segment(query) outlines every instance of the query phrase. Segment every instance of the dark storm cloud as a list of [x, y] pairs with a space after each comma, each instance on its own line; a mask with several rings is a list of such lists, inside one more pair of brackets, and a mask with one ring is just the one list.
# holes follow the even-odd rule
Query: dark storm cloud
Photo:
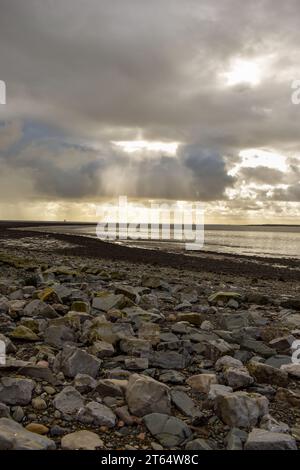
[[[266, 147], [294, 153], [295, 165], [299, 165], [300, 107], [291, 104], [291, 81], [300, 77], [300, 33], [299, 24], [300, 4], [298, 0], [255, 0], [249, 3], [238, 0], [156, 0], [149, 2], [138, 0], [0, 0], [0, 79], [6, 81], [8, 105], [0, 108], [0, 119], [12, 122], [9, 135], [0, 132], [0, 148], [4, 153], [2, 163], [7, 169], [25, 172], [37, 197], [83, 198], [107, 194], [117, 189], [139, 196], [214, 200], [224, 198], [225, 190], [235, 183], [228, 174], [228, 168], [234, 165], [240, 149]], [[171, 159], [161, 154], [150, 157], [143, 155], [128, 155], [110, 145], [110, 140], [127, 140], [141, 138], [184, 142], [176, 158]], [[263, 80], [255, 87], [245, 84], [233, 87], [225, 86], [222, 76], [234, 58], [259, 59]], [[73, 147], [64, 148], [60, 140], [57, 145], [26, 140], [20, 133], [22, 119], [58, 126]], [[277, 171], [261, 170], [243, 169], [240, 175], [259, 183], [286, 182]], [[13, 153], [12, 144], [19, 141], [19, 147]], [[287, 191], [288, 197], [295, 197], [294, 192]], [[96, 141], [99, 151], [92, 150]]]

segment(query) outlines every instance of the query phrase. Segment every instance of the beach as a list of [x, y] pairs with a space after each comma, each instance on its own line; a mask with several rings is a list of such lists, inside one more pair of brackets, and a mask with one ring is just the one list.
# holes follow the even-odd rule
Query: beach
[[[46, 224], [37, 223], [42, 231], [31, 231], [32, 223], [4, 223], [0, 225], [0, 338], [6, 345], [6, 363], [0, 366], [0, 433], [11, 446], [17, 445], [21, 448], [62, 449], [123, 449], [182, 450], [263, 449], [268, 448], [297, 449], [300, 439], [300, 365], [291, 361], [298, 354], [293, 345], [300, 340], [299, 260], [250, 257], [216, 253], [203, 253], [200, 257], [105, 243], [93, 238], [62, 233], [48, 233]], [[18, 432], [17, 444], [12, 443], [12, 431]]]

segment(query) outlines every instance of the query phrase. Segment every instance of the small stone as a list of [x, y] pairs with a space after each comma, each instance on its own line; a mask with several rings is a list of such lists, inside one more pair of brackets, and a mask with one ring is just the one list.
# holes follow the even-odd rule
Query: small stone
[[97, 384], [97, 381], [93, 378], [86, 374], [77, 374], [74, 380], [74, 387], [81, 393], [87, 393], [96, 388]]
[[[24, 412], [23, 408], [19, 406], [15, 406], [17, 407], [14, 407], [12, 414], [13, 419], [18, 422], [20, 423], [23, 419], [25, 415]], [[2, 416], [5, 417], [11, 417], [9, 416]]]
[[86, 430], [81, 430], [76, 432], [65, 435], [61, 440], [61, 446], [63, 450], [95, 450], [101, 448], [104, 446], [103, 442], [98, 435], [93, 432]]
[[129, 370], [144, 370], [148, 368], [149, 366], [149, 362], [148, 358], [145, 358], [141, 357], [139, 358], [126, 358], [125, 361], [125, 367]]
[[113, 345], [105, 341], [102, 341], [98, 340], [93, 343], [93, 344], [89, 349], [89, 353], [99, 358], [102, 358], [109, 357], [113, 356], [115, 352], [114, 347]]
[[28, 431], [41, 435], [45, 435], [49, 432], [49, 428], [46, 426], [42, 424], [38, 423], [30, 423], [24, 428]]
[[35, 410], [41, 411], [47, 409], [47, 404], [43, 398], [37, 397], [32, 400], [32, 405]]

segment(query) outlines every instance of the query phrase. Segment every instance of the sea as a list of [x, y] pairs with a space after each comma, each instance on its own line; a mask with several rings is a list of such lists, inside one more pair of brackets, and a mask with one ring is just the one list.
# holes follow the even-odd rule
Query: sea
[[[300, 259], [300, 225], [291, 226], [283, 225], [215, 225], [206, 225], [204, 228], [203, 241], [203, 245], [199, 251], [206, 251], [220, 253], [275, 258], [283, 258]], [[179, 240], [174, 235], [174, 227], [171, 227], [169, 234], [160, 227], [159, 236], [158, 240], [149, 239], [150, 230], [144, 230], [140, 229], [139, 238], [135, 234], [134, 238], [120, 239], [114, 237], [115, 233], [112, 233], [106, 230], [106, 235], [110, 237], [108, 241], [125, 245], [174, 252], [185, 250], [187, 240]], [[97, 237], [96, 228], [96, 224], [89, 224], [79, 223], [70, 225], [66, 224], [54, 225], [41, 228], [34, 227], [35, 230], [39, 230], [51, 232], [64, 233], [93, 237]]]

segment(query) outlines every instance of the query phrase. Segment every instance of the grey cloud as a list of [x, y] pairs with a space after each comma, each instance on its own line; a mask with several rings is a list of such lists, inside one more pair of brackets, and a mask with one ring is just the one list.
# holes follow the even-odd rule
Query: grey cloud
[[250, 167], [245, 167], [240, 170], [239, 174], [240, 178], [244, 179], [248, 182], [254, 182], [259, 184], [263, 184], [274, 185], [280, 183], [284, 181], [285, 175], [284, 173], [280, 171], [275, 169], [262, 166], [259, 166], [254, 168]]

